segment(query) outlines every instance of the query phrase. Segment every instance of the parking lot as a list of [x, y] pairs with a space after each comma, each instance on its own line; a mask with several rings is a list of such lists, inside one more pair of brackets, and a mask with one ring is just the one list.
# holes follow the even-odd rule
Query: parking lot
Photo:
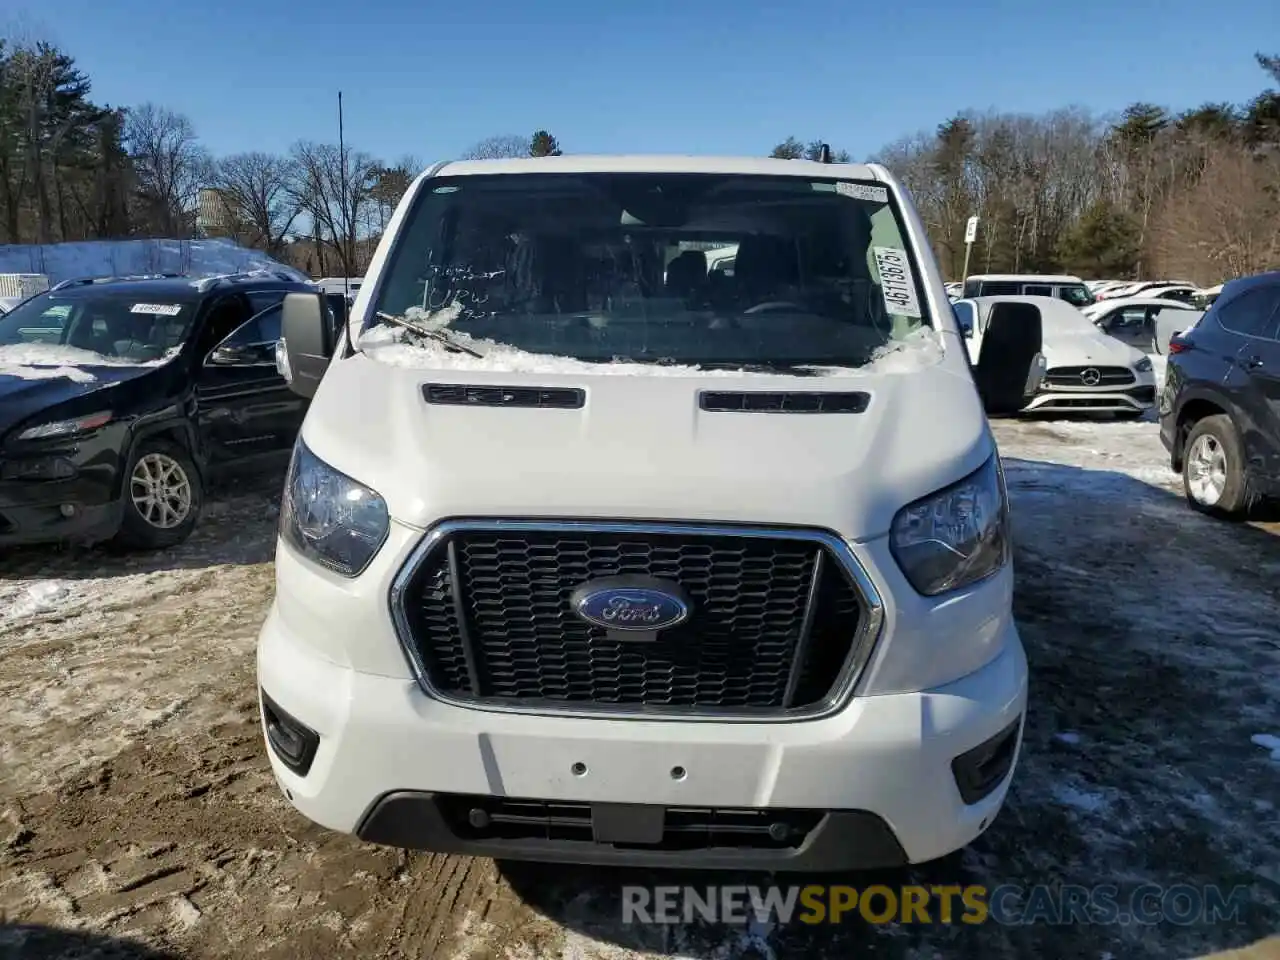
[[24, 550], [6, 557], [0, 587], [0, 946], [23, 957], [80, 957], [109, 942], [125, 956], [571, 958], [850, 956], [861, 950], [885, 957], [974, 956], [1192, 957], [1257, 941], [1280, 928], [1280, 737], [1274, 705], [1280, 701], [1280, 522], [1224, 525], [1187, 509], [1151, 422], [996, 421], [1016, 518], [1017, 611], [1034, 676], [1025, 750], [1009, 803], [991, 830], [963, 854], [894, 877], [826, 879], [844, 883], [1211, 885], [1247, 888], [1247, 905], [1234, 924], [873, 926], [857, 920], [836, 926], [624, 925], [619, 891], [622, 883], [765, 883], [767, 879], [669, 875], [469, 860], [369, 847], [311, 826], [290, 809], [271, 779], [257, 722], [253, 673], [255, 633], [270, 601], [278, 478], [266, 477], [220, 488], [197, 534], [180, 549], [126, 559], [97, 551]]

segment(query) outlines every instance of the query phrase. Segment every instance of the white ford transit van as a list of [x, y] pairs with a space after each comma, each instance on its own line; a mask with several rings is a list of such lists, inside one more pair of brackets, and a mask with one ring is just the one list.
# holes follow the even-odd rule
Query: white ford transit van
[[[296, 392], [313, 398], [290, 467], [280, 523], [276, 597], [257, 649], [262, 716], [271, 767], [291, 803], [314, 822], [385, 845], [521, 859], [800, 870], [887, 866], [935, 859], [970, 842], [992, 822], [1004, 799], [1021, 743], [1028, 670], [1011, 611], [1010, 521], [1003, 474], [984, 410], [1018, 410], [1041, 342], [1037, 308], [1019, 303], [995, 306], [972, 371], [920, 219], [902, 187], [881, 167], [787, 160], [565, 157], [437, 164], [418, 178], [398, 207], [336, 343], [319, 295], [289, 295], [277, 361]], [[706, 251], [735, 247], [733, 271], [710, 269]]]

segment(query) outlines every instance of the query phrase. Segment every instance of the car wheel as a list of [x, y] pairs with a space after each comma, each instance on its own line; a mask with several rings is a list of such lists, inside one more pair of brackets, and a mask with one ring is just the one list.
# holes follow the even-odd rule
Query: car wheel
[[202, 506], [203, 490], [199, 473], [188, 452], [171, 441], [142, 441], [135, 452], [123, 485], [123, 519], [114, 543], [125, 548], [151, 550], [173, 546], [185, 540], [194, 528]]
[[1183, 482], [1185, 495], [1192, 507], [1204, 513], [1226, 518], [1241, 517], [1247, 509], [1249, 500], [1242, 447], [1237, 433], [1229, 417], [1222, 414], [1203, 418], [1195, 424], [1187, 439], [1183, 460]]

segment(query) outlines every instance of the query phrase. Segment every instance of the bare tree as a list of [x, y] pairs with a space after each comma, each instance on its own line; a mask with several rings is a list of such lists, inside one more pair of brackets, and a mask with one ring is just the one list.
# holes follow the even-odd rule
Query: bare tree
[[155, 231], [167, 236], [188, 235], [199, 188], [208, 179], [210, 164], [208, 155], [198, 143], [193, 125], [187, 117], [148, 102], [130, 110], [126, 116], [125, 137], [135, 169], [139, 199], [143, 207], [144, 221]]
[[311, 222], [313, 239], [317, 247], [327, 246], [336, 256], [345, 276], [359, 276], [362, 259], [359, 254], [360, 227], [366, 222], [365, 213], [381, 168], [371, 155], [348, 148], [343, 152], [337, 145], [305, 142], [296, 143], [291, 152], [297, 173], [293, 190], [298, 204]]
[[1280, 199], [1274, 185], [1280, 182], [1280, 156], [1259, 158], [1241, 144], [1223, 143], [1207, 158], [1202, 176], [1193, 186], [1168, 200], [1155, 224], [1155, 259], [1160, 268], [1169, 275], [1186, 275], [1202, 283], [1253, 274], [1280, 266]]
[[250, 245], [265, 250], [270, 256], [277, 257], [283, 249], [284, 240], [301, 213], [301, 206], [294, 186], [297, 181], [296, 165], [290, 158], [259, 152], [249, 152], [226, 157], [217, 163], [213, 172], [213, 182], [219, 191], [231, 223]]
[[528, 138], [518, 135], [499, 135], [489, 137], [475, 144], [462, 154], [462, 159], [495, 159], [528, 157], [530, 153], [530, 142]]

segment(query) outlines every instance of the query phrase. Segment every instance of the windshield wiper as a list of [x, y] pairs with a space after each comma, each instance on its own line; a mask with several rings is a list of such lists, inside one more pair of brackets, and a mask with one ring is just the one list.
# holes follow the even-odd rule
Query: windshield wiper
[[378, 310], [374, 315], [382, 320], [402, 327], [441, 344], [450, 350], [467, 354], [475, 358], [482, 358], [483, 354], [461, 343], [454, 337], [439, 330], [430, 329], [419, 325], [402, 317], [389, 314]]

